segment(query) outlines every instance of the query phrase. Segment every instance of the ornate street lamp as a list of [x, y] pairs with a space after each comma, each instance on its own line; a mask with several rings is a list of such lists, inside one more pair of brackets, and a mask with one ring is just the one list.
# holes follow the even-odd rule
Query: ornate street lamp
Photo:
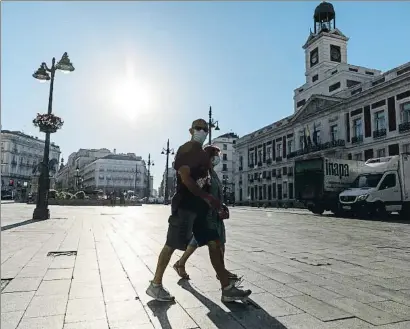
[[220, 129], [219, 126], [219, 122], [214, 120], [212, 117], [212, 108], [210, 105], [209, 112], [208, 130], [209, 132], [209, 145], [211, 145], [212, 141], [212, 128], [213, 128], [217, 131], [221, 130]]
[[36, 207], [33, 213], [33, 219], [38, 220], [44, 220], [50, 218], [50, 215], [48, 207], [48, 194], [50, 186], [49, 169], [50, 134], [55, 132], [62, 127], [63, 121], [58, 117], [52, 114], [53, 93], [55, 73], [58, 69], [67, 73], [75, 71], [74, 67], [66, 53], [64, 53], [60, 61], [56, 64], [56, 60], [53, 56], [52, 60], [52, 64], [50, 68], [43, 62], [37, 71], [32, 76], [41, 81], [46, 81], [50, 80], [50, 84], [48, 106], [47, 114], [38, 114], [36, 118], [33, 121], [34, 125], [40, 128], [40, 131], [46, 134], [43, 160], [41, 164], [38, 188]]
[[167, 145], [166, 149], [163, 149], [161, 153], [162, 155], [166, 155], [166, 168], [165, 187], [164, 200], [164, 204], [168, 204], [169, 195], [168, 184], [168, 176], [169, 158], [169, 154], [174, 155], [174, 150], [171, 148], [170, 150], [169, 143], [169, 138], [167, 141]]

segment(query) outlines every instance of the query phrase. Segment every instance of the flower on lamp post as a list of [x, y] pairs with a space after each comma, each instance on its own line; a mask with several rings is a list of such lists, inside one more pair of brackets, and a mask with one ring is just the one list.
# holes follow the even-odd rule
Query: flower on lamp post
[[36, 117], [33, 121], [34, 126], [39, 128], [41, 132], [50, 133], [55, 133], [57, 130], [62, 128], [64, 121], [59, 117], [53, 114], [42, 114], [38, 113]]

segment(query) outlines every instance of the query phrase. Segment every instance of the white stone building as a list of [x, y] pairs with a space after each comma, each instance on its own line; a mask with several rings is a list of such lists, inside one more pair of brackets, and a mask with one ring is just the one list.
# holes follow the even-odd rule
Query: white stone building
[[[33, 175], [39, 175], [38, 166], [43, 159], [45, 142], [35, 137], [27, 135], [21, 132], [16, 131], [2, 130], [1, 133], [1, 186], [3, 191], [12, 190], [21, 187], [29, 187]], [[53, 178], [58, 169], [59, 161], [61, 152], [58, 146], [51, 142], [49, 155], [50, 175]], [[13, 186], [10, 186], [12, 180]]]
[[230, 133], [224, 134], [212, 140], [212, 144], [220, 148], [221, 152], [220, 156], [221, 158], [220, 164], [219, 164], [214, 168], [217, 173], [219, 178], [223, 184], [228, 194], [235, 192], [234, 172], [236, 168], [235, 144], [239, 137], [239, 136], [232, 132]]
[[83, 180], [83, 188], [93, 190], [100, 189], [107, 193], [108, 193], [114, 190], [121, 191], [135, 190], [137, 195], [142, 198], [145, 195], [147, 186], [147, 171], [145, 161], [133, 154], [110, 154], [95, 160], [81, 168], [79, 173]]
[[304, 46], [306, 61], [306, 83], [295, 90], [295, 104], [294, 113], [287, 117], [241, 138], [236, 141], [237, 160], [235, 175], [235, 193], [237, 203], [259, 203], [274, 204], [278, 202], [291, 202], [295, 201], [293, 160], [325, 155], [331, 157], [361, 160], [404, 152], [410, 152], [410, 62], [384, 73], [377, 70], [347, 64], [347, 39], [335, 25], [335, 13], [331, 4], [324, 2], [317, 7], [314, 15], [315, 32], [310, 34]]

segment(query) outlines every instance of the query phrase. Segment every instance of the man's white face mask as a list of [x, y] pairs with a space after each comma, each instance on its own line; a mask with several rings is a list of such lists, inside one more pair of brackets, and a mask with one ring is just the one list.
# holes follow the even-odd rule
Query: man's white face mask
[[193, 140], [194, 140], [202, 144], [204, 143], [208, 134], [208, 133], [203, 130], [194, 130], [193, 136]]

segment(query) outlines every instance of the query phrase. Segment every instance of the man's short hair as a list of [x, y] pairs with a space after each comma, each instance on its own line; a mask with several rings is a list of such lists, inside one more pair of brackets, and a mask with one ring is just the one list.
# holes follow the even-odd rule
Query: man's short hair
[[192, 122], [191, 128], [200, 127], [208, 128], [208, 122], [207, 124], [206, 120], [199, 118], [201, 119], [197, 119]]

